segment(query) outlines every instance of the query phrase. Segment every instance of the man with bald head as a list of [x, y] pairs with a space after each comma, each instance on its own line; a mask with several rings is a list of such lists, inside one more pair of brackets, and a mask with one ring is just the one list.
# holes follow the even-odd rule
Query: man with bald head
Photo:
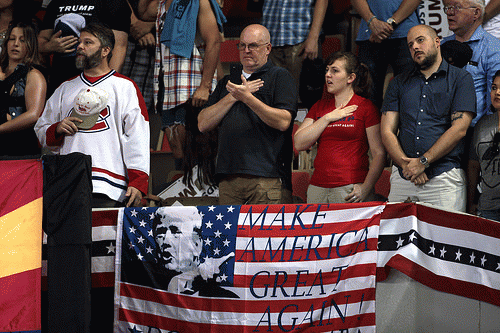
[[382, 108], [381, 132], [384, 145], [394, 163], [391, 178], [391, 188], [388, 201], [404, 201], [408, 199], [429, 203], [445, 208], [460, 211], [466, 211], [466, 188], [465, 173], [461, 168], [460, 157], [464, 150], [463, 138], [476, 112], [474, 84], [471, 75], [465, 70], [450, 65], [441, 58], [440, 40], [434, 29], [425, 25], [419, 25], [410, 29], [407, 38], [407, 43], [415, 68], [397, 76], [389, 83]]
[[297, 110], [297, 92], [293, 77], [287, 70], [273, 65], [268, 59], [271, 48], [269, 32], [263, 25], [254, 24], [248, 26], [242, 31], [239, 44], [240, 64], [232, 68], [230, 74], [221, 80], [210, 97], [206, 107], [198, 115], [198, 125], [201, 133], [218, 127], [219, 134], [218, 154], [216, 164], [216, 171], [219, 182], [219, 204], [271, 204], [290, 203], [291, 193], [292, 124]]

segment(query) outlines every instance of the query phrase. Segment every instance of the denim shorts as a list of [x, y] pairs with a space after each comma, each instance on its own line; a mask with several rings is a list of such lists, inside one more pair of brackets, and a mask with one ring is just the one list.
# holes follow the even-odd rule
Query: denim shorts
[[168, 110], [163, 110], [161, 113], [161, 121], [162, 129], [178, 124], [183, 124], [184, 126], [186, 119], [186, 110], [184, 104], [182, 104]]

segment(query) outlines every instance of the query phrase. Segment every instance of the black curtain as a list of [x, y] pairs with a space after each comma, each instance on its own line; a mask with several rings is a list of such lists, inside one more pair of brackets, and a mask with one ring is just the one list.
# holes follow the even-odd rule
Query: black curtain
[[90, 301], [91, 279], [91, 243], [92, 239], [91, 230], [92, 224], [91, 220], [92, 212], [91, 206], [92, 196], [91, 167], [91, 157], [80, 153], [74, 153], [67, 155], [46, 155], [42, 157], [43, 163], [44, 188], [43, 199], [43, 228], [47, 235], [47, 326], [45, 331], [50, 333], [65, 332], [90, 332], [90, 318], [91, 310]]

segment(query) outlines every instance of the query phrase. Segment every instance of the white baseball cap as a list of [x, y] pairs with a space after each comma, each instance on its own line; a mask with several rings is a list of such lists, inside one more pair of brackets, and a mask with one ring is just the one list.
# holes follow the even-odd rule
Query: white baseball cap
[[97, 121], [100, 113], [107, 105], [109, 95], [106, 91], [93, 87], [83, 88], [78, 94], [75, 99], [73, 108], [70, 116], [79, 118], [84, 122], [80, 123], [76, 123], [77, 127], [81, 129], [89, 129], [93, 127]]

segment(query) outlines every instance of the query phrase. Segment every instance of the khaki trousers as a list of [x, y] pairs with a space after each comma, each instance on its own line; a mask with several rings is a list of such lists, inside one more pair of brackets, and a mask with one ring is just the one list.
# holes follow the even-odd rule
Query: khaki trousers
[[401, 177], [396, 166], [393, 166], [390, 180], [391, 184], [390, 194], [388, 198], [389, 202], [403, 202], [409, 198], [413, 201], [418, 201], [432, 204], [450, 210], [465, 212], [466, 208], [466, 181], [464, 169], [455, 168], [450, 170], [432, 178], [425, 185], [416, 185]]
[[219, 205], [226, 205], [261, 204], [282, 204], [291, 203], [291, 194], [289, 190], [285, 189], [280, 178], [269, 178], [250, 175], [239, 175], [226, 175], [219, 183]]

